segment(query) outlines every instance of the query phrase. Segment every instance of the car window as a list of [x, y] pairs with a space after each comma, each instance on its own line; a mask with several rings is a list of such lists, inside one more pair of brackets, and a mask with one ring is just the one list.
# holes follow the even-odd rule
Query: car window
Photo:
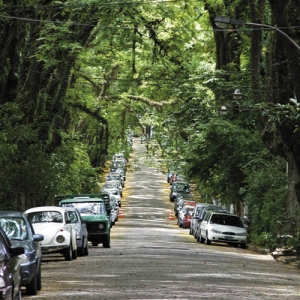
[[43, 211], [39, 212], [34, 212], [28, 213], [28, 219], [32, 224], [37, 223], [53, 222], [56, 223], [63, 223], [63, 217], [61, 213], [56, 211]]
[[79, 220], [77, 215], [75, 211], [67, 211], [69, 218], [72, 224], [73, 223], [78, 223]]
[[211, 214], [206, 214], [204, 220], [204, 221], [208, 221], [209, 217], [210, 219]]
[[3, 229], [10, 240], [22, 240], [27, 239], [28, 235], [27, 228], [25, 221], [23, 218], [15, 217], [8, 217], [2, 216], [0, 220], [0, 224]]

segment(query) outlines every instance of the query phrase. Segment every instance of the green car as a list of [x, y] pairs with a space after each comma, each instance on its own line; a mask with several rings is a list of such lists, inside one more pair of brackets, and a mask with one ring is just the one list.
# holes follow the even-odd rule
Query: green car
[[110, 206], [110, 199], [108, 194], [105, 193], [101, 194], [90, 194], [68, 195], [64, 195], [56, 196], [56, 201], [59, 201], [58, 205], [61, 207], [75, 207], [79, 212], [83, 220], [87, 227], [88, 235], [88, 239], [92, 244], [94, 246], [98, 246], [99, 243], [102, 243], [104, 248], [110, 248], [110, 230], [111, 226], [110, 221], [110, 215], [111, 211]]

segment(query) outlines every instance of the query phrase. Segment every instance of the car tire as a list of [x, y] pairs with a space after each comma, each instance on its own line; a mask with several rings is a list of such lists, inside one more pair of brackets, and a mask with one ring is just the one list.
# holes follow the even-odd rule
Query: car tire
[[78, 256], [84, 256], [84, 237], [82, 237], [82, 243], [81, 247], [79, 247], [77, 248], [77, 252]]
[[77, 259], [78, 255], [77, 249], [75, 250], [72, 249], [72, 259]]
[[37, 290], [41, 290], [42, 288], [42, 282], [41, 269], [41, 265], [40, 263], [39, 268], [37, 275]]
[[110, 248], [110, 233], [108, 233], [108, 234], [105, 238], [104, 242], [103, 243], [103, 248]]
[[84, 255], [87, 256], [88, 256], [89, 252], [88, 246], [88, 242], [86, 242], [86, 245], [84, 249]]
[[189, 235], [192, 235], [192, 231], [190, 227], [189, 231]]
[[29, 295], [36, 295], [37, 293], [37, 274], [35, 273], [31, 281], [26, 286], [26, 294]]
[[206, 232], [205, 244], [208, 245], [212, 244], [211, 243], [211, 242], [208, 237], [208, 233]]
[[71, 261], [72, 259], [72, 254], [73, 254], [71, 242], [70, 244], [64, 251], [64, 256], [66, 261]]
[[201, 232], [200, 235], [199, 240], [200, 238], [200, 243], [204, 243], [204, 239], [201, 235]]
[[22, 299], [22, 295], [21, 288], [20, 288], [15, 298], [13, 299], [16, 300], [21, 300]]
[[240, 246], [242, 249], [247, 249], [247, 244], [245, 243], [241, 243]]

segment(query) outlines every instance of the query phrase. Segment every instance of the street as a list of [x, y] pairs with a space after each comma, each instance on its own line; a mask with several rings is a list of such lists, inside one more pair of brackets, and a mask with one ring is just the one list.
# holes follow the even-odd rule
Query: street
[[169, 186], [166, 179], [166, 175], [157, 170], [155, 160], [146, 156], [144, 144], [140, 144], [139, 139], [135, 139], [133, 144], [134, 150], [122, 198], [122, 211], [125, 218], [120, 218], [112, 228], [111, 233], [111, 248], [107, 249], [90, 245], [89, 255], [67, 262], [61, 255], [45, 256], [42, 265], [42, 290], [35, 296], [26, 296], [24, 289], [23, 298], [42, 299], [46, 300], [59, 299], [181, 299], [273, 299], [300, 299], [300, 272], [297, 268], [277, 262], [269, 255], [261, 255], [246, 249], [230, 247], [225, 244], [216, 244], [208, 245], [197, 243], [193, 236], [189, 235], [189, 230], [180, 228], [176, 224], [176, 218], [169, 220], [169, 215], [174, 205], [168, 200]]

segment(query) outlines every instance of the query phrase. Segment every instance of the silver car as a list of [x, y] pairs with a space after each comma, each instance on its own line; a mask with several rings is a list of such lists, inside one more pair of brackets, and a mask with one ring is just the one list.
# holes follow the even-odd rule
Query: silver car
[[82, 219], [81, 215], [75, 207], [64, 207], [67, 212], [71, 221], [71, 225], [74, 230], [75, 230], [76, 234], [77, 254], [80, 256], [88, 255], [88, 233], [86, 225]]

